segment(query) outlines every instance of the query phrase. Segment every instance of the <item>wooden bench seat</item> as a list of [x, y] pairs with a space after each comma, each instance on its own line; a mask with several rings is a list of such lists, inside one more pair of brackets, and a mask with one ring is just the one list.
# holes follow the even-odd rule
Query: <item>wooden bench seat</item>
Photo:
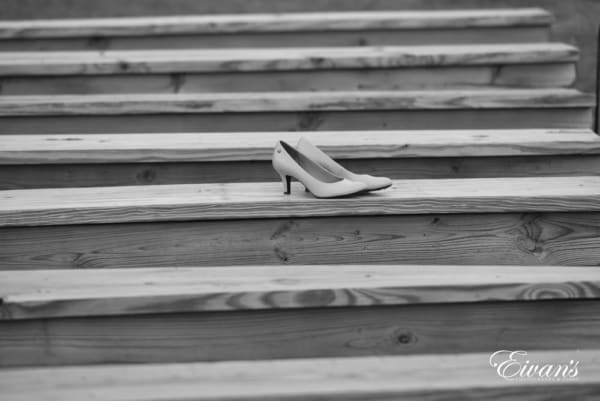
[[0, 73], [3, 95], [114, 93], [166, 93], [316, 90], [399, 89], [434, 87], [487, 86], [562, 87], [571, 85], [575, 79], [575, 62], [579, 53], [575, 47], [556, 43], [540, 44], [461, 45], [441, 46], [275, 49], [199, 50], [186, 51], [176, 50], [89, 52], [48, 52], [0, 53]]
[[292, 196], [283, 196], [281, 182], [261, 183], [172, 185], [14, 190], [0, 191], [0, 270], [185, 266], [204, 266], [342, 264], [390, 264], [539, 265], [596, 265], [600, 263], [600, 177], [528, 177], [518, 178], [428, 180], [398, 180], [387, 191], [345, 199], [314, 199], [300, 184], [294, 183]]
[[546, 11], [538, 8], [517, 9], [408, 11], [356, 11], [261, 14], [172, 16], [123, 18], [4, 21], [0, 22], [0, 50], [108, 49], [133, 48], [255, 47], [300, 46], [328, 45], [326, 46], [381, 44], [495, 43], [521, 39], [525, 41], [544, 41], [548, 39], [548, 29], [553, 17]]
[[463, 45], [441, 46], [314, 48], [293, 49], [281, 48], [276, 49], [112, 51], [106, 52], [42, 52], [0, 53], [0, 78], [3, 95], [108, 93], [170, 93], [275, 91], [411, 89], [434, 87], [498, 86], [529, 87], [563, 87], [571, 85], [576, 78], [575, 63], [578, 57], [578, 50], [571, 46], [558, 43], [536, 44]]
[[300, 137], [306, 137], [333, 157], [342, 160], [343, 164], [356, 171], [389, 176], [395, 179], [434, 178], [470, 178], [524, 176], [594, 175], [600, 170], [600, 137], [591, 130], [540, 130], [410, 131], [276, 132], [135, 134], [39, 135], [0, 135], [0, 189], [18, 189], [35, 188], [231, 182], [258, 182], [278, 179], [270, 163], [275, 142], [282, 139], [294, 145]]
[[0, 320], [36, 319], [82, 316], [131, 315], [194, 312], [219, 312], [241, 310], [267, 310], [313, 308], [363, 307], [377, 305], [407, 305], [426, 304], [525, 301], [569, 299], [600, 299], [600, 269], [596, 267], [508, 266], [489, 266], [329, 265], [325, 266], [270, 266], [111, 269], [11, 271], [0, 271]]
[[78, 133], [173, 132], [277, 131], [411, 129], [448, 129], [539, 128], [542, 123], [545, 128], [590, 128], [595, 97], [572, 89], [515, 89], [481, 88], [457, 90], [382, 91], [284, 92], [193, 94], [141, 94], [22, 96], [0, 96], [0, 130], [1, 134]]
[[[55, 270], [0, 272], [0, 341], [0, 367], [74, 364], [174, 362], [243, 359], [263, 359], [411, 354], [451, 354], [465, 352], [489, 352], [488, 356], [499, 349], [571, 349], [598, 348], [595, 340], [600, 333], [600, 271], [597, 267], [507, 266], [414, 266], [400, 265], [378, 266], [247, 266], [231, 267]], [[586, 329], [573, 332], [573, 321]]]
[[[490, 353], [471, 353], [448, 355], [304, 359], [280, 361], [245, 361], [185, 364], [155, 364], [143, 366], [117, 365], [58, 368], [6, 370], [0, 372], [0, 383], [10, 401], [24, 401], [33, 399], [74, 401], [89, 398], [106, 401], [129, 400], [133, 401], [164, 400], [263, 400], [267, 399], [294, 400], [346, 400], [358, 397], [363, 400], [410, 400], [441, 399], [452, 400], [503, 399], [512, 398], [545, 400], [549, 396], [584, 399], [600, 391], [600, 350], [552, 351], [528, 352], [527, 358], [541, 367], [547, 364], [573, 367], [570, 361], [578, 361], [578, 373], [571, 372], [574, 377], [551, 380], [531, 379], [507, 380], [499, 376], [495, 368], [490, 365]], [[518, 355], [517, 360], [524, 365], [524, 356]]]
[[6, 165], [106, 163], [181, 162], [270, 161], [275, 144], [281, 139], [293, 144], [304, 136], [335, 159], [345, 159], [446, 157], [507, 156], [528, 155], [595, 154], [600, 153], [600, 137], [589, 129], [554, 130], [542, 129], [524, 130], [474, 130], [406, 131], [366, 131], [278, 132], [194, 133], [171, 133], [163, 135], [143, 134], [35, 135], [0, 135], [0, 165]]
[[376, 193], [340, 199], [318, 199], [306, 193], [300, 183], [292, 184], [293, 196], [284, 196], [281, 183], [247, 183], [145, 186], [11, 190], [0, 192], [0, 227], [148, 222], [195, 220], [226, 220], [332, 216], [361, 216], [468, 213], [472, 212], [493, 213], [515, 211], [523, 212], [600, 211], [600, 176], [584, 177], [542, 177], [429, 180], [396, 180], [390, 189]]

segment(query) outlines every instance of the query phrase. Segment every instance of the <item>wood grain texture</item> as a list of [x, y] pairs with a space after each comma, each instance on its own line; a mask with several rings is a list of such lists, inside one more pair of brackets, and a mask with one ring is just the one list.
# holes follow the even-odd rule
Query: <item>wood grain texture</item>
[[69, 115], [0, 117], [0, 134], [96, 134], [119, 133], [220, 132], [315, 131], [381, 130], [508, 129], [539, 129], [541, 120], [545, 129], [589, 129], [592, 125], [594, 111], [590, 108], [568, 108], [509, 108], [497, 109], [373, 110], [276, 112], [269, 111], [259, 112], [247, 112], [167, 114], [117, 115]]
[[404, 305], [441, 303], [501, 301], [529, 301], [559, 299], [600, 299], [600, 267], [504, 266], [413, 266], [407, 265], [385, 266], [328, 265], [324, 266], [257, 266], [202, 268], [170, 268], [22, 271], [0, 271], [0, 320], [67, 317], [248, 310], [316, 308], [331, 307], [357, 307], [379, 305]]
[[396, 180], [391, 188], [386, 191], [339, 199], [318, 199], [305, 192], [301, 184], [294, 184], [291, 196], [281, 195], [281, 183], [245, 183], [79, 188], [40, 189], [1, 191], [0, 196], [0, 227], [49, 225], [204, 220], [246, 219], [333, 216], [371, 216], [380, 215], [518, 212], [600, 211], [600, 176], [582, 177], [541, 177], [446, 180]]
[[544, 43], [550, 39], [549, 26], [514, 26], [510, 27], [434, 28], [416, 30], [366, 30], [344, 31], [295, 31], [271, 33], [270, 32], [207, 34], [176, 34], [170, 35], [158, 34], [142, 36], [100, 36], [89, 36], [73, 38], [22, 38], [0, 39], [0, 51], [20, 52], [24, 51], [85, 50], [120, 50], [143, 49], [250, 48], [333, 46], [354, 46], [387, 45], [391, 46], [408, 45], [421, 45], [503, 43]]
[[[550, 393], [554, 396], [565, 394], [580, 400], [600, 389], [600, 350], [561, 350], [532, 352], [524, 356], [541, 366], [548, 364], [571, 368], [570, 360], [580, 361], [576, 379], [565, 379], [541, 383], [537, 380], [503, 380], [489, 364], [490, 355], [485, 353], [450, 355], [394, 356], [380, 357], [299, 359], [282, 361], [257, 361], [134, 366], [119, 365], [11, 370], [0, 372], [0, 384], [10, 400], [56, 400], [73, 401], [89, 398], [101, 401], [122, 400], [125, 393], [128, 400], [147, 401], [149, 392], [156, 395], [153, 400], [183, 400], [192, 399], [231, 400], [299, 399], [306, 400], [346, 400], [350, 399], [377, 400], [435, 400], [440, 398], [461, 400], [489, 399], [512, 399], [542, 400]], [[37, 386], [30, 386], [33, 380]]]
[[36, 164], [97, 163], [139, 163], [253, 161], [270, 161], [275, 144], [282, 139], [294, 145], [301, 137], [305, 137], [332, 157], [338, 159], [368, 159], [444, 157], [524, 156], [574, 154], [600, 154], [600, 137], [589, 129], [554, 130], [550, 129], [532, 129], [528, 130], [392, 131], [266, 132], [214, 133], [169, 133], [164, 135], [148, 134], [62, 135], [0, 135], [0, 165]]
[[1, 367], [130, 363], [155, 363], [296, 358], [370, 356], [422, 354], [447, 354], [483, 352], [489, 355], [498, 350], [570, 350], [597, 349], [600, 332], [600, 301], [561, 300], [532, 302], [501, 302], [458, 304], [394, 306], [378, 306], [355, 308], [327, 308], [150, 315], [0, 321], [0, 363]]
[[[0, 190], [19, 189], [78, 187], [185, 184], [239, 182], [258, 182], [273, 181], [279, 179], [270, 161], [237, 161], [233, 162], [196, 162], [116, 163], [112, 162], [87, 164], [21, 164], [3, 165], [0, 169]], [[542, 177], [600, 175], [600, 155], [589, 155], [574, 154], [570, 155], [526, 156], [445, 157], [345, 159], [341, 163], [352, 171], [389, 177], [393, 179], [438, 179], [512, 177]]]
[[[160, 2], [155, 6], [149, 7], [145, 0], [140, 1], [132, 0], [119, 9], [120, 2], [113, 0], [106, 0], [106, 4], [87, 3], [70, 6], [61, 0], [54, 1], [52, 10], [41, 10], [33, 8], [36, 4], [18, 7], [19, 1], [6, 0], [7, 6], [5, 11], [6, 19], [13, 20], [34, 18], [38, 19], [47, 18], [106, 18], [140, 16], [191, 15], [208, 15], [270, 13], [325, 12], [382, 10], [389, 11], [423, 10], [423, 5], [414, 0], [403, 1], [399, 4], [397, 0], [355, 0], [351, 2], [344, 0], [315, 0], [308, 3], [299, 3], [294, 0], [261, 0], [250, 2], [246, 0], [230, 0], [226, 2], [218, 2], [210, 1], [199, 3], [194, 0], [172, 0], [176, 3], [164, 4]], [[447, 4], [443, 9], [457, 9], [461, 10], [478, 9], [477, 5], [468, 5], [463, 1], [455, 4], [456, 0]], [[522, 8], [522, 4], [508, 4], [505, 8]]]
[[594, 106], [594, 96], [571, 89], [509, 89], [492, 88], [486, 89], [399, 91], [274, 92], [266, 93], [167, 94], [100, 95], [10, 96], [0, 97], [0, 117], [17, 116], [122, 115], [216, 113], [299, 112], [370, 110], [436, 110], [487, 109], [537, 109], [588, 108]]
[[[147, 0], [129, 0], [126, 5], [116, 0], [105, 0], [101, 4], [88, 0], [75, 4], [57, 0], [45, 0], [54, 2], [52, 7], [39, 7], [36, 1], [26, 7], [22, 0], [4, 0], [3, 7], [5, 18], [16, 19], [28, 19], [34, 15], [38, 18], [71, 18], [155, 15], [189, 15], [209, 13], [277, 12], [311, 11], [320, 12], [327, 10], [339, 11], [348, 10], [366, 10], [423, 9], [422, 0], [313, 0], [309, 2], [299, 2], [295, 0], [262, 0], [258, 1], [238, 0], [218, 1], [206, 3], [193, 0], [176, 0], [178, 4], [158, 2], [147, 8]], [[580, 74], [577, 87], [590, 92], [595, 91], [595, 83], [596, 37], [597, 25], [594, 16], [600, 14], [600, 5], [592, 0], [575, 0], [567, 2], [563, 0], [529, 0], [528, 4], [549, 9], [556, 17], [552, 39], [577, 44], [582, 50], [582, 61], [579, 66]], [[482, 6], [479, 0], [430, 0], [429, 7], [437, 9], [451, 9], [478, 8]], [[500, 3], [491, 1], [486, 7], [524, 7], [522, 0], [504, 0]], [[449, 43], [459, 43], [457, 38], [441, 33], [438, 37], [427, 42], [416, 41], [415, 44], [439, 44], [441, 39]], [[502, 33], [495, 37], [499, 42], [531, 41], [531, 37], [522, 36], [523, 32], [519, 32], [514, 36], [504, 39]], [[470, 38], [473, 41], [486, 39], [488, 28]], [[505, 28], [506, 36], [514, 32], [517, 28]], [[155, 38], [150, 38], [145, 42], [150, 46], [156, 42]], [[15, 44], [17, 50], [24, 49]], [[401, 33], [414, 32], [420, 31], [404, 31]], [[164, 48], [172, 48], [168, 44]], [[463, 30], [453, 30], [458, 33]]]
[[520, 9], [424, 11], [382, 11], [298, 13], [230, 15], [206, 15], [163, 17], [52, 20], [3, 21], [0, 25], [0, 38], [62, 38], [88, 36], [133, 36], [187, 34], [192, 33], [201, 34], [307, 31], [337, 31], [397, 29], [405, 30], [439, 28], [500, 27], [525, 26], [548, 26], [553, 18], [548, 12], [538, 8], [524, 8]]
[[335, 217], [155, 223], [0, 228], [0, 270], [123, 268], [215, 266], [345, 264], [494, 265], [547, 266], [600, 266], [600, 215], [596, 213], [573, 213], [489, 214]]
[[133, 74], [230, 72], [261, 71], [367, 69], [472, 65], [536, 64], [547, 63], [572, 63], [578, 59], [578, 49], [567, 44], [553, 43], [517, 44], [462, 45], [395, 47], [388, 46], [368, 47], [341, 47], [250, 49], [172, 50], [143, 50], [88, 52], [4, 52], [0, 53], [0, 75], [5, 76]]
[[24, 76], [0, 77], [0, 95], [19, 95], [137, 93], [192, 93], [239, 92], [315, 91], [354, 90], [418, 90], [443, 87], [448, 88], [465, 88], [497, 86], [502, 87], [539, 88], [555, 88], [571, 86], [576, 78], [576, 66], [572, 63], [546, 63], [494, 66], [451, 66], [431, 68], [410, 67], [406, 68], [394, 68], [327, 70], [305, 70], [272, 72], [200, 73], [188, 73], [117, 75]]

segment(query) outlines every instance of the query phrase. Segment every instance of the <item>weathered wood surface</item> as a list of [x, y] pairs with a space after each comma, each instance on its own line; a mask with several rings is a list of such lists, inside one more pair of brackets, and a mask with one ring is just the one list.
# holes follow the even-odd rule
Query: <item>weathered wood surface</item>
[[451, 89], [395, 91], [266, 92], [254, 93], [90, 95], [0, 96], [0, 134], [100, 133], [203, 132], [350, 130], [472, 129], [516, 129], [539, 128], [542, 120], [544, 128], [590, 128], [592, 121], [594, 96], [569, 89], [522, 89], [481, 88], [477, 89]]
[[80, 96], [76, 95], [34, 96], [10, 96], [0, 97], [0, 117], [19, 116], [120, 115], [216, 113], [299, 112], [370, 110], [445, 110], [478, 109], [540, 109], [585, 108], [593, 107], [596, 98], [591, 94], [586, 94], [573, 89], [516, 89], [487, 88], [483, 89], [450, 89], [411, 91], [365, 91], [237, 93], [193, 94], [139, 94], [127, 95], [121, 94]]
[[303, 136], [334, 158], [345, 159], [370, 159], [440, 157], [531, 156], [537, 155], [600, 154], [600, 137], [589, 129], [555, 130], [549, 129], [501, 130], [387, 131], [305, 132], [207, 133], [171, 133], [163, 135], [149, 134], [61, 135], [0, 135], [0, 165], [89, 163], [206, 162], [239, 161], [271, 161], [274, 146], [280, 139], [294, 144]]
[[554, 88], [571, 86], [576, 78], [575, 64], [571, 60], [576, 57], [576, 48], [558, 44], [524, 45], [507, 45], [439, 46], [342, 48], [243, 50], [234, 53], [230, 50], [205, 51], [144, 51], [91, 53], [87, 52], [42, 52], [22, 53], [0, 53], [0, 94], [7, 95], [134, 93], [163, 93], [301, 91], [420, 89], [447, 87], [461, 88], [498, 86]]
[[[3, 165], [0, 169], [0, 190], [19, 189], [78, 187], [187, 184], [241, 182], [257, 182], [274, 181], [279, 179], [269, 160], [259, 161], [194, 162], [93, 163], [89, 164], [21, 164]], [[342, 164], [352, 171], [389, 177], [393, 179], [439, 179], [513, 177], [542, 177], [600, 175], [600, 155], [571, 154], [570, 155], [524, 156], [444, 157], [343, 159]]]
[[132, 74], [230, 72], [354, 69], [368, 69], [470, 65], [537, 64], [548, 63], [571, 63], [577, 61], [579, 51], [571, 45], [556, 43], [517, 44], [421, 46], [340, 47], [248, 49], [186, 50], [142, 50], [91, 52], [8, 52], [0, 53], [0, 75], [5, 76]]
[[[371, 130], [433, 130], [456, 129], [539, 129], [542, 121], [544, 128], [555, 129], [568, 129], [591, 128], [593, 119], [593, 110], [589, 108], [577, 107], [551, 108], [440, 109], [432, 110], [421, 109], [413, 110], [360, 110], [279, 112], [281, 111], [199, 113], [191, 111], [186, 114], [173, 113], [169, 114], [113, 115], [104, 115], [64, 114], [52, 116], [38, 116], [26, 115], [15, 117], [0, 117], [0, 134], [84, 134], [129, 133], [210, 132], [326, 131]], [[118, 114], [118, 106], [114, 104], [108, 106], [115, 109]]]
[[0, 320], [43, 318], [195, 312], [363, 306], [500, 301], [529, 301], [559, 299], [600, 299], [600, 267], [504, 266], [414, 266], [406, 265], [386, 266], [328, 265], [324, 266], [258, 266], [203, 268], [183, 268], [20, 271], [0, 272]]
[[0, 270], [120, 268], [182, 266], [308, 265], [321, 264], [516, 265], [524, 266], [545, 265], [582, 266], [600, 266], [600, 213], [508, 213], [441, 215], [335, 217], [154, 223], [144, 223], [0, 228]]
[[205, 220], [338, 216], [372, 216], [379, 215], [519, 212], [600, 211], [600, 176], [582, 177], [543, 177], [437, 180], [396, 180], [391, 188], [385, 191], [338, 199], [318, 199], [306, 192], [301, 184], [292, 184], [292, 196], [282, 195], [281, 183], [244, 183], [146, 186], [13, 190], [0, 192], [0, 227], [47, 225]]
[[0, 51], [20, 52], [24, 51], [89, 50], [161, 49], [228, 48], [253, 48], [331, 46], [410, 45], [471, 44], [494, 43], [543, 43], [550, 40], [549, 26], [534, 26], [490, 27], [413, 29], [409, 30], [364, 30], [342, 31], [305, 31], [237, 33], [209, 34], [184, 34], [164, 35], [158, 34], [142, 36], [86, 36], [71, 38], [22, 38], [0, 39]]
[[501, 349], [534, 351], [566, 349], [570, 350], [597, 349], [600, 332], [600, 301], [559, 300], [532, 302], [504, 302], [339, 308], [287, 309], [277, 310], [118, 316], [0, 321], [0, 363], [2, 367], [115, 363], [152, 363], [293, 358], [423, 354], [447, 354], [485, 352], [489, 355]]
[[62, 38], [88, 36], [133, 36], [185, 34], [207, 34], [305, 31], [399, 30], [450, 28], [536, 26], [548, 26], [552, 21], [552, 17], [547, 11], [537, 8], [516, 9], [417, 11], [372, 11], [264, 14], [175, 16], [159, 17], [87, 19], [4, 21], [0, 23], [0, 39], [21, 38]]
[[[600, 390], [600, 350], [556, 350], [552, 351], [537, 351], [515, 356], [520, 363], [530, 360], [541, 367], [547, 364], [561, 367], [558, 379], [540, 383], [540, 379], [504, 380], [490, 364], [490, 353], [472, 353], [453, 355], [391, 356], [381, 357], [296, 359], [283, 361], [237, 361], [231, 362], [133, 366], [118, 365], [8, 370], [0, 372], [0, 385], [10, 401], [50, 400], [77, 401], [88, 399], [111, 401], [123, 400], [125, 393], [129, 401], [168, 400], [263, 400], [267, 399], [320, 400], [345, 400], [352, 399], [373, 400], [438, 400], [442, 397], [447, 400], [515, 399], [540, 401], [552, 397], [587, 399]], [[568, 372], [576, 364], [569, 361], [578, 361], [577, 371]], [[499, 355], [497, 364], [508, 359]], [[562, 378], [565, 365], [567, 374]]]
[[596, 156], [600, 150], [600, 139], [590, 130], [539, 130], [424, 131], [389, 131], [241, 133], [194, 133], [190, 134], [24, 135], [0, 135], [0, 189], [9, 189], [133, 185], [272, 181], [278, 178], [270, 162], [273, 147], [277, 140], [284, 139], [293, 144], [303, 135], [354, 171], [387, 176], [397, 179], [432, 178], [483, 178], [490, 177], [588, 175], [600, 171], [600, 159]]
[[361, 90], [416, 90], [441, 87], [452, 88], [492, 87], [547, 88], [570, 87], [576, 79], [576, 66], [572, 63], [545, 63], [495, 66], [456, 66], [433, 68], [422, 68], [418, 67], [365, 69], [283, 71], [276, 72], [198, 73], [178, 73], [142, 75], [100, 75], [0, 77], [0, 95], [89, 94], [118, 93], [146, 93], [251, 92]]

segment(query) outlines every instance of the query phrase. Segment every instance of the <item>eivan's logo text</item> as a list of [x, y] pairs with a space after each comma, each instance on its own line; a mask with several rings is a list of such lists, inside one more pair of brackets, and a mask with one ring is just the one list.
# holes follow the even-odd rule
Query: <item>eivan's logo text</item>
[[579, 361], [572, 360], [559, 363], [546, 363], [543, 361], [537, 361], [529, 357], [526, 351], [519, 350], [515, 351], [503, 350], [499, 350], [491, 355], [489, 359], [490, 366], [495, 369], [498, 375], [506, 380], [524, 380], [528, 379], [549, 381], [572, 380], [576, 380], [579, 373]]

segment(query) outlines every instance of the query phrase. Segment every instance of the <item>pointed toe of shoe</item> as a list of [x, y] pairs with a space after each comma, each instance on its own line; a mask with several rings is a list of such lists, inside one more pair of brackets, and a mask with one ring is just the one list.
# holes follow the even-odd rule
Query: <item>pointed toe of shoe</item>
[[371, 185], [368, 185], [370, 191], [373, 191], [385, 189], [392, 186], [392, 180], [386, 177], [374, 177], [374, 179]]
[[386, 177], [378, 177], [367, 175], [360, 176], [360, 181], [364, 183], [367, 187], [367, 191], [375, 191], [384, 189], [390, 187], [392, 184], [392, 180]]

